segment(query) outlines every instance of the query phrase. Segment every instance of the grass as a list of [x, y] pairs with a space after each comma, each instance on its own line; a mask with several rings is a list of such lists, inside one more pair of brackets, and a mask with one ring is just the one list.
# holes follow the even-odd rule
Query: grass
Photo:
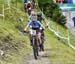
[[[0, 18], [0, 49], [4, 50], [6, 52], [5, 55], [6, 56], [1, 57], [0, 55], [0, 64], [22, 64], [23, 58], [25, 58], [25, 57], [30, 50], [30, 47], [28, 42], [29, 42], [28, 38], [26, 34], [25, 35], [18, 32], [18, 28], [20, 30], [22, 29], [23, 30], [25, 25], [27, 24], [27, 19], [26, 15], [23, 10], [22, 7], [23, 7], [22, 2], [18, 2], [17, 4], [19, 5], [17, 5], [18, 9], [13, 8], [13, 6], [16, 6], [16, 2], [13, 0], [13, 3], [11, 7], [10, 13], [7, 12], [9, 11], [5, 11], [5, 20], [3, 21], [1, 16]], [[48, 53], [45, 55], [48, 55], [48, 57], [50, 60], [51, 64], [75, 64], [75, 51], [71, 48], [69, 47], [66, 40], [62, 41], [63, 40], [58, 40], [56, 36], [50, 31], [47, 29], [45, 30], [46, 40], [45, 44], [46, 50]], [[55, 30], [59, 31], [61, 35], [66, 37], [68, 36], [68, 32], [66, 28], [65, 28], [60, 25], [59, 25], [56, 23], [52, 21], [50, 21], [50, 23], [53, 27]], [[70, 34], [71, 41], [71, 45], [72, 43], [75, 47], [75, 36], [74, 36]], [[23, 18], [23, 22], [20, 23], [18, 20], [20, 19], [18, 18]], [[0, 5], [1, 5], [0, 8], [0, 13], [2, 10], [1, 11], [2, 7], [2, 2]], [[37, 6], [36, 9], [34, 9], [36, 12], [39, 11]], [[5, 4], [6, 6], [4, 7], [7, 7], [7, 5]], [[0, 1], [4, 2], [2, 0]]]
[[[1, 16], [0, 19], [0, 49], [4, 51], [5, 52], [3, 56], [0, 56], [0, 64], [21, 64], [23, 60], [23, 57], [24, 59], [26, 54], [27, 56], [27, 54], [30, 50], [30, 46], [28, 42], [29, 42], [28, 36], [26, 34], [22, 34], [18, 31], [21, 30], [23, 30], [27, 22], [27, 17], [25, 13], [22, 9], [22, 3], [17, 3], [21, 5], [17, 5], [19, 6], [17, 8], [19, 9], [17, 9], [13, 8], [13, 7], [15, 3], [14, 1], [12, 5], [11, 3], [11, 9], [9, 13], [9, 10], [5, 10], [5, 15], [4, 22]], [[0, 0], [0, 4], [1, 2], [0, 7], [0, 11], [2, 14], [2, 4], [4, 3], [5, 4], [5, 8], [7, 8], [8, 7], [6, 3], [3, 2], [5, 1]], [[19, 18], [23, 18], [23, 22], [21, 22], [20, 23]]]
[[75, 36], [70, 33], [68, 29], [65, 28], [60, 25], [57, 24], [57, 23], [50, 21], [50, 22], [56, 31], [57, 31], [62, 35], [60, 36], [68, 37], [68, 35], [70, 39], [70, 43], [74, 46], [75, 46], [75, 42], [74, 44], [75, 40]]
[[[48, 53], [45, 55], [48, 55], [49, 60], [50, 58], [50, 63], [53, 64], [75, 64], [75, 57], [74, 53], [75, 55], [75, 50], [70, 47], [69, 46], [67, 40], [58, 40], [58, 38], [53, 34], [55, 33], [53, 33], [47, 29], [46, 30], [45, 32], [46, 36], [46, 40], [45, 44], [46, 50]], [[51, 24], [54, 30], [55, 28], [55, 30], [60, 32], [61, 36], [68, 37], [68, 33], [69, 33], [67, 29], [56, 23], [52, 21], [48, 21], [50, 22], [50, 26]], [[71, 38], [71, 45], [73, 43], [74, 43], [75, 39], [74, 38], [75, 36], [74, 36], [70, 34], [69, 34]], [[74, 44], [73, 44], [73, 45], [74, 45]]]
[[[50, 60], [51, 64], [75, 64], [75, 54], [74, 56], [75, 52], [73, 49], [66, 45], [62, 42], [58, 40], [55, 36], [56, 35], [52, 35], [54, 34], [48, 30], [46, 30], [46, 34], [47, 32], [46, 37], [46, 42], [45, 43], [46, 51], [49, 53], [45, 55], [49, 55], [48, 56]], [[67, 43], [66, 41], [65, 43]]]
[[[46, 55], [49, 59], [51, 64], [75, 64], [75, 50], [70, 47], [69, 46], [67, 40], [61, 40], [63, 39], [59, 40], [58, 39], [55, 35], [53, 35], [55, 34], [50, 31], [48, 30], [50, 29], [46, 29], [45, 32], [46, 37], [45, 48], [46, 53], [47, 51]], [[71, 34], [70, 33], [68, 30], [69, 29], [67, 29], [64, 27], [63, 27], [55, 22], [54, 22], [50, 19], [46, 22], [50, 22], [50, 24], [54, 30], [58, 31], [59, 32], [61, 36], [66, 37], [70, 36], [68, 37], [70, 37], [70, 43], [74, 46], [75, 46], [75, 42], [74, 44], [75, 40], [75, 36], [74, 36]], [[39, 10], [38, 7], [37, 9]], [[48, 18], [47, 17], [47, 19], [48, 19]]]

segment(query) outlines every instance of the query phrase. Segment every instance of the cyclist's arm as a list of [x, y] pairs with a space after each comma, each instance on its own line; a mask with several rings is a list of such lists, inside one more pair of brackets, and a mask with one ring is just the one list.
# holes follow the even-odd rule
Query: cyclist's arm
[[26, 31], [28, 29], [31, 22], [30, 20], [27, 25], [24, 29]]

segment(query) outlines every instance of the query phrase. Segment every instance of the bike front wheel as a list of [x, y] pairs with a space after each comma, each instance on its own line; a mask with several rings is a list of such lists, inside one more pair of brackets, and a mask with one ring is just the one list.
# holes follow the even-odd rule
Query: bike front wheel
[[33, 48], [34, 58], [37, 59], [39, 59], [37, 57], [39, 56], [38, 52], [38, 48], [37, 39], [35, 38], [33, 38]]

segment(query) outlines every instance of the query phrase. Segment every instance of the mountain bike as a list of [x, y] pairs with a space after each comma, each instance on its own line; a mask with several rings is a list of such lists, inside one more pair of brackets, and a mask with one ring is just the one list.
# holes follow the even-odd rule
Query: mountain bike
[[36, 32], [38, 28], [36, 27], [31, 27], [33, 28], [29, 31], [31, 32], [25, 31], [23, 32], [28, 33], [30, 33], [32, 39], [32, 43], [31, 41], [33, 50], [34, 58], [37, 59], [38, 59], [39, 54], [38, 51], [38, 45], [37, 36], [37, 32]]
[[36, 29], [38, 28], [32, 28], [31, 32], [32, 40], [32, 44], [34, 56], [34, 57], [36, 60], [38, 55], [39, 57], [38, 50], [38, 45], [37, 36]]

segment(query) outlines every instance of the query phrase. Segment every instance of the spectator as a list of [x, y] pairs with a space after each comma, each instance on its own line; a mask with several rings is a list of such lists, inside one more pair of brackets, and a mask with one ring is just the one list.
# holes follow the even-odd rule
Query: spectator
[[24, 9], [26, 12], [27, 4], [28, 0], [24, 0]]
[[75, 26], [75, 15], [72, 19], [74, 24], [74, 28]]
[[24, 3], [27, 3], [28, 1], [29, 0], [24, 0]]

